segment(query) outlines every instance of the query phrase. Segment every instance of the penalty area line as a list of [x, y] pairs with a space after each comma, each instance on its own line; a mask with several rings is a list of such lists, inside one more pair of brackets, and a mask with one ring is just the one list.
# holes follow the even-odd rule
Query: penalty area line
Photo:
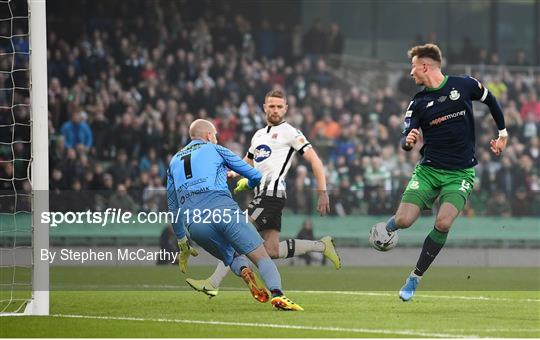
[[235, 322], [208, 320], [210, 321], [179, 319], [147, 318], [120, 316], [99, 316], [85, 315], [63, 314], [55, 314], [50, 317], [61, 318], [86, 319], [117, 321], [131, 321], [154, 322], [168, 323], [191, 324], [217, 325], [224, 326], [232, 326], [283, 329], [289, 329], [313, 331], [343, 332], [381, 334], [431, 337], [444, 338], [463, 338], [480, 337], [477, 335], [464, 335], [424, 332], [420, 332], [412, 330], [388, 330], [374, 329], [352, 328], [331, 327], [317, 326], [289, 325], [284, 325], [261, 323]]

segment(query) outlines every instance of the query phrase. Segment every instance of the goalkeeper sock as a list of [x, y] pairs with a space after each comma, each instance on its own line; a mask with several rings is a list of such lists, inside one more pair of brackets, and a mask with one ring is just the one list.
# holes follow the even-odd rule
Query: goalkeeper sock
[[229, 273], [230, 269], [229, 267], [224, 265], [225, 264], [221, 261], [220, 261], [217, 266], [214, 272], [209, 278], [210, 281], [215, 288], [219, 287], [222, 281], [226, 276]]
[[319, 241], [306, 240], [298, 239], [289, 239], [279, 243], [279, 258], [289, 258], [295, 256], [303, 255], [309, 252], [324, 252], [325, 246], [323, 242]]
[[237, 276], [241, 276], [241, 272], [244, 267], [249, 267], [249, 263], [247, 258], [245, 255], [241, 255], [234, 258], [232, 264], [231, 262], [230, 268]]
[[276, 290], [271, 290], [272, 298], [279, 296], [280, 296], [284, 295], [282, 291], [278, 289], [274, 289]]
[[447, 239], [448, 233], [439, 231], [435, 226], [434, 229], [429, 233], [424, 242], [422, 250], [415, 269], [414, 274], [421, 276], [429, 267], [435, 258], [443, 247]]
[[387, 221], [386, 226], [386, 230], [389, 232], [393, 232], [397, 230], [398, 228], [398, 227], [395, 222], [395, 216], [393, 216]]
[[281, 281], [281, 277], [274, 262], [270, 258], [269, 256], [258, 261], [257, 265], [260, 275], [264, 281], [267, 288], [272, 292], [276, 290], [282, 291]]

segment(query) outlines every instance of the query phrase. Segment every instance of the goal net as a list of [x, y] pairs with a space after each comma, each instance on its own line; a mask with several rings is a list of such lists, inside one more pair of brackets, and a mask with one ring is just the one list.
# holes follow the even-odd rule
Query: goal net
[[39, 251], [44, 248], [48, 248], [48, 226], [41, 223], [37, 216], [48, 208], [48, 150], [47, 87], [45, 5], [45, 0], [0, 0], [0, 315], [18, 314], [47, 315], [49, 310], [48, 294], [49, 288], [48, 265], [40, 260]]

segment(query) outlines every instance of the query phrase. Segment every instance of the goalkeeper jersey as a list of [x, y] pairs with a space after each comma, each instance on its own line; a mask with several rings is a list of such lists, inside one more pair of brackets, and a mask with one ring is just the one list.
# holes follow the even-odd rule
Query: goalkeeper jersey
[[248, 179], [250, 187], [254, 187], [259, 184], [261, 177], [260, 173], [228, 149], [221, 146], [200, 140], [194, 140], [176, 154], [171, 159], [168, 171], [167, 188], [168, 208], [175, 218], [173, 227], [178, 238], [182, 238], [185, 234], [182, 219], [184, 209], [193, 209], [232, 208], [237, 209], [237, 204], [233, 199], [227, 186], [227, 172], [230, 168]]
[[248, 158], [253, 160], [255, 169], [259, 170], [262, 174], [262, 179], [260, 183], [254, 190], [255, 197], [268, 196], [286, 198], [286, 192], [285, 177], [291, 165], [295, 151], [302, 155], [306, 149], [311, 147], [311, 145], [302, 132], [285, 121], [275, 126], [267, 126], [257, 131], [252, 138], [250, 147], [247, 154]]

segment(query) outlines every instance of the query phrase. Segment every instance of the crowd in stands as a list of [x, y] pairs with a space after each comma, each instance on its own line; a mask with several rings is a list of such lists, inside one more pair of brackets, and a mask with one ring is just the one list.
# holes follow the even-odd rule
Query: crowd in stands
[[[389, 215], [394, 212], [419, 156], [418, 147], [407, 153], [399, 148], [404, 113], [412, 94], [399, 86], [365, 89], [344, 86], [333, 76], [324, 58], [327, 53], [343, 52], [344, 38], [336, 24], [326, 27], [319, 22], [306, 29], [300, 26], [290, 27], [267, 20], [252, 22], [241, 15], [222, 13], [194, 16], [179, 9], [173, 1], [159, 5], [123, 6], [121, 15], [116, 18], [105, 13], [91, 19], [88, 30], [75, 39], [64, 38], [64, 31], [51, 29], [48, 33], [48, 98], [49, 110], [51, 210], [100, 210], [111, 207], [134, 211], [166, 211], [166, 169], [172, 156], [189, 141], [188, 127], [195, 118], [212, 119], [219, 132], [219, 143], [244, 156], [254, 132], [266, 125], [262, 105], [265, 93], [276, 86], [285, 90], [289, 107], [287, 120], [302, 131], [315, 147], [326, 167], [333, 215], [363, 214]], [[491, 215], [508, 216], [540, 215], [540, 76], [510, 72], [503, 68], [492, 74], [473, 74], [493, 92], [503, 106], [510, 139], [507, 148], [500, 158], [489, 152], [489, 140], [497, 136], [495, 123], [484, 105], [475, 103], [478, 165], [476, 169], [478, 180], [464, 213], [469, 216]], [[288, 208], [296, 213], [314, 213], [314, 180], [309, 166], [297, 155], [288, 175]], [[0, 166], [0, 179], [26, 177], [26, 168], [19, 167], [20, 175], [14, 175], [13, 162], [2, 162]], [[15, 143], [16, 154], [26, 154], [16, 158], [30, 159], [27, 144]], [[2, 108], [2, 124], [11, 124], [11, 110]], [[29, 140], [24, 131], [14, 133], [16, 140]], [[2, 190], [11, 190], [14, 181], [2, 181]], [[11, 148], [0, 155], [5, 161], [13, 155]], [[11, 142], [12, 135], [2, 134], [2, 142]], [[9, 80], [0, 72], [0, 84]], [[18, 110], [23, 121], [29, 113]], [[0, 97], [3, 107], [8, 99]]]

